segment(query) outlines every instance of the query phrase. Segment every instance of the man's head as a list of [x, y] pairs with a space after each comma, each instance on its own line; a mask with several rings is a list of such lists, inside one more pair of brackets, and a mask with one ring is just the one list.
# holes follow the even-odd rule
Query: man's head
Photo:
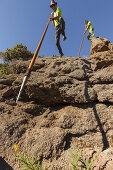
[[88, 20], [85, 20], [85, 24], [88, 24]]
[[57, 2], [56, 2], [53, 0], [51, 0], [50, 9], [51, 7], [53, 11], [55, 11], [57, 7]]

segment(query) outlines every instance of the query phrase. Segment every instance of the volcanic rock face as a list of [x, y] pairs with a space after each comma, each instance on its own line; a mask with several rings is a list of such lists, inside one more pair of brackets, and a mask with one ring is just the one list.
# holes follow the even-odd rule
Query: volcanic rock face
[[[16, 61], [9, 66], [9, 71], [14, 74], [10, 77], [4, 77], [0, 78], [0, 153], [1, 159], [3, 167], [3, 157], [10, 168], [10, 166], [16, 170], [20, 168], [18, 166], [15, 162], [15, 154], [13, 148], [15, 144], [19, 145], [21, 151], [25, 153], [28, 152], [36, 157], [45, 158], [46, 167], [55, 167], [52, 169], [62, 169], [65, 165], [65, 169], [69, 170], [73, 169], [71, 163], [70, 151], [73, 152], [75, 147], [80, 147], [84, 153], [89, 154], [95, 152], [99, 153], [95, 163], [95, 170], [100, 169], [112, 170], [109, 168], [113, 167], [113, 84], [113, 50], [107, 50], [109, 51], [96, 53], [87, 58], [66, 57], [62, 58], [54, 57], [47, 58], [43, 57], [38, 57], [35, 65], [22, 94], [20, 100], [16, 106], [15, 102], [25, 73], [30, 61], [24, 61], [24, 66], [22, 61]], [[100, 158], [103, 157], [103, 160]]]

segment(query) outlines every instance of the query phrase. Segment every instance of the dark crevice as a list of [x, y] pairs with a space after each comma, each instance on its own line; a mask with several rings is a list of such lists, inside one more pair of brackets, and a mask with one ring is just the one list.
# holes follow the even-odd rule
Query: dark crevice
[[72, 140], [73, 136], [74, 138], [78, 138], [83, 136], [87, 133], [81, 134], [74, 134], [68, 133], [65, 137], [65, 139], [64, 139], [66, 143], [65, 148], [64, 146], [64, 150], [68, 150], [70, 147]]
[[92, 86], [97, 85], [112, 85], [113, 83], [113, 81], [110, 82], [106, 81], [102, 81], [101, 83], [101, 81], [97, 83], [91, 83]]
[[103, 170], [107, 167], [106, 166], [110, 160], [107, 160], [103, 166], [102, 165], [101, 170]]
[[66, 141], [66, 144], [64, 150], [68, 150], [70, 147], [72, 140], [72, 138], [79, 138], [86, 135], [87, 134], [91, 132], [94, 133], [98, 132], [97, 131], [96, 129], [93, 129], [89, 131], [85, 131], [85, 132], [81, 134], [77, 133], [79, 134], [73, 134], [69, 133], [65, 136], [64, 141]]

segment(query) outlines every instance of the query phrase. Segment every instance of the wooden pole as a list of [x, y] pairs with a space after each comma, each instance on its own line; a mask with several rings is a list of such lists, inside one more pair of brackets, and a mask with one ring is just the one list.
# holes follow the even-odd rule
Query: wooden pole
[[45, 35], [47, 31], [48, 27], [50, 23], [50, 18], [49, 21], [45, 29], [41, 39], [37, 48], [31, 62], [29, 66], [29, 69], [32, 69], [33, 65], [35, 61], [39, 51], [42, 43]]
[[79, 58], [81, 50], [84, 38], [86, 31], [85, 29], [83, 36], [80, 48], [78, 56]]
[[48, 27], [50, 23], [50, 18], [48, 22], [48, 23], [45, 29], [41, 39], [37, 48], [32, 59], [28, 68], [25, 76], [22, 83], [18, 96], [16, 102], [17, 103], [21, 94], [26, 83], [31, 73], [32, 68], [34, 64], [39, 51], [44, 38], [47, 31]]

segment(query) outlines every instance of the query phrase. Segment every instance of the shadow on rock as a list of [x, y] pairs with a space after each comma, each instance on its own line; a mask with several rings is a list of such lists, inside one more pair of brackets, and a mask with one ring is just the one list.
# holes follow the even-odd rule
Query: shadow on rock
[[103, 145], [103, 151], [107, 149], [109, 147], [109, 143], [107, 139], [106, 133], [103, 128], [103, 126], [97, 112], [96, 107], [95, 105], [93, 108], [95, 117], [99, 127], [100, 131], [102, 135]]
[[0, 170], [14, 170], [1, 156], [0, 158]]
[[[102, 135], [103, 147], [103, 151], [107, 149], [109, 147], [109, 143], [106, 135], [106, 132], [105, 132], [102, 124], [98, 114], [97, 112], [96, 105], [93, 106], [93, 110], [95, 117], [95, 118], [98, 124], [99, 129]], [[89, 100], [90, 102], [90, 97], [88, 93], [88, 87], [86, 83], [85, 85], [85, 90], [84, 94], [88, 102]]]

